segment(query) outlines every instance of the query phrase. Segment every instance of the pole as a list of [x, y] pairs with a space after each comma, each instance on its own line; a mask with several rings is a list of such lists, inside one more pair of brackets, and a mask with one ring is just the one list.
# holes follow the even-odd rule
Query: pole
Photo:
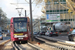
[[30, 17], [31, 25], [30, 23], [31, 27], [30, 25], [31, 29], [30, 28], [31, 31], [31, 41], [33, 41], [33, 31], [32, 20], [32, 5], [31, 0], [29, 0], [30, 4], [29, 3], [30, 7]]
[[1, 26], [1, 15], [3, 14], [0, 14], [0, 28]]
[[26, 16], [26, 9], [25, 11], [25, 18]]
[[2, 14], [1, 13], [3, 12], [0, 12], [0, 28], [1, 26], [1, 18]]

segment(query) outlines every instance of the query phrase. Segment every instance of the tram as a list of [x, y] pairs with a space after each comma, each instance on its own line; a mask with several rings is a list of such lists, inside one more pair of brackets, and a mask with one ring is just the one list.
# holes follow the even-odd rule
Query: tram
[[23, 43], [27, 42], [30, 38], [30, 34], [29, 31], [30, 33], [29, 24], [29, 17], [12, 17], [10, 21], [10, 29], [11, 37], [11, 41], [13, 41], [19, 43]]

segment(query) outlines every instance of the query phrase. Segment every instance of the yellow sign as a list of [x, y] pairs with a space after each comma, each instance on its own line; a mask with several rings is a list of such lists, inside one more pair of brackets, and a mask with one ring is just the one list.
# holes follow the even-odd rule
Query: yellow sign
[[72, 12], [69, 8], [68, 13]]
[[16, 35], [23, 35], [23, 33], [15, 33], [17, 34], [13, 34]]

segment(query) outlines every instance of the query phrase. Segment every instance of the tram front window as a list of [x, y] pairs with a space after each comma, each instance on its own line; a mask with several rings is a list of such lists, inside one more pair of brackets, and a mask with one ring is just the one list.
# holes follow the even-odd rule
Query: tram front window
[[14, 22], [14, 32], [26, 32], [27, 30], [27, 23], [23, 22]]

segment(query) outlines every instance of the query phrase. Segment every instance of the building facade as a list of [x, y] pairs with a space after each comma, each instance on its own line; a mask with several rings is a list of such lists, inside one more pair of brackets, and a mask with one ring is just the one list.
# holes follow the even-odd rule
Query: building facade
[[68, 5], [66, 1], [67, 0], [45, 0], [46, 2], [45, 1], [45, 6], [44, 10], [41, 11], [46, 14], [45, 18], [44, 22], [45, 20], [44, 24], [45, 23], [44, 25], [51, 27], [52, 27], [53, 23], [64, 22], [69, 26], [75, 26], [74, 24], [75, 22], [75, 15], [72, 14], [74, 13], [69, 11], [71, 10], [65, 7], [68, 7]]

